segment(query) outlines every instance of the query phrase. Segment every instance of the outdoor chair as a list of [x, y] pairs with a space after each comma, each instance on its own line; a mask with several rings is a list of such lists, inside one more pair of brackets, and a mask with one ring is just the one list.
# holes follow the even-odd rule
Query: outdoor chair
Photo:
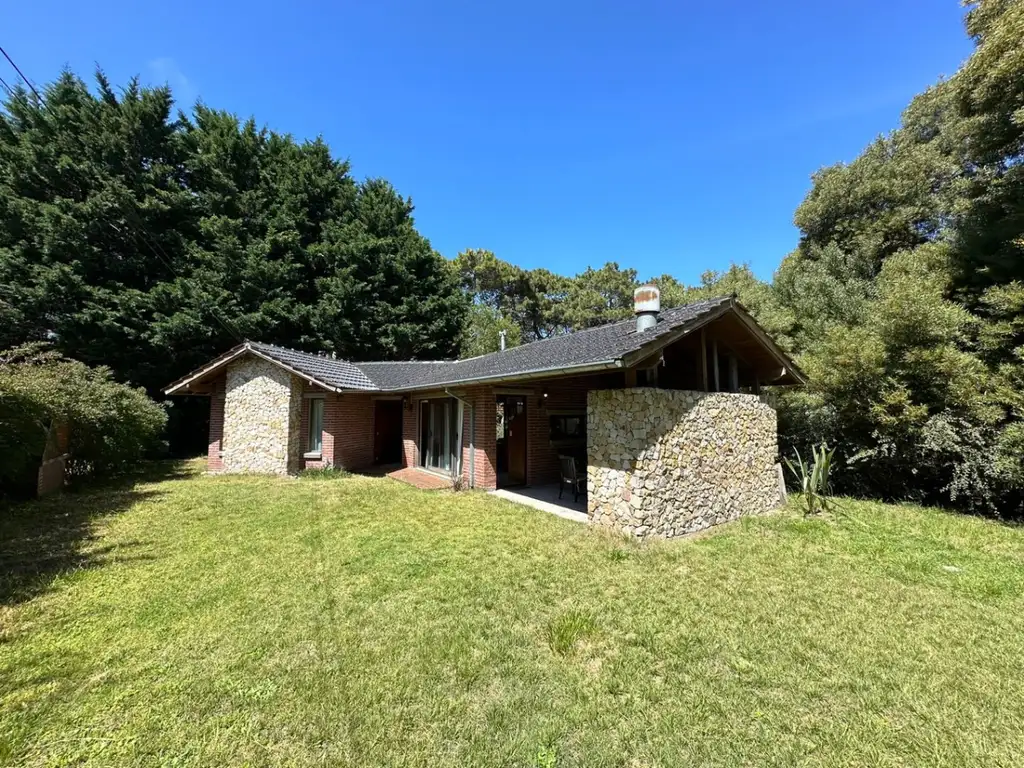
[[572, 490], [574, 498], [574, 503], [578, 501], [580, 495], [584, 493], [583, 484], [585, 481], [585, 477], [580, 477], [576, 460], [574, 457], [566, 455], [559, 455], [560, 471], [559, 493], [558, 498], [561, 499], [564, 490], [567, 486]]

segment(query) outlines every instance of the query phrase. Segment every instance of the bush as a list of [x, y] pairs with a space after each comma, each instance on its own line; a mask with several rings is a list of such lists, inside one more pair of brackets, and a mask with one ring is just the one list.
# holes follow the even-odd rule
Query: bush
[[165, 408], [147, 397], [144, 391], [114, 381], [109, 368], [92, 368], [63, 356], [40, 344], [32, 344], [0, 353], [0, 482], [7, 488], [34, 473], [43, 454], [53, 425], [66, 423], [69, 428], [69, 468], [72, 478], [108, 476], [119, 473], [144, 458], [158, 455], [165, 447], [161, 439], [167, 419]]

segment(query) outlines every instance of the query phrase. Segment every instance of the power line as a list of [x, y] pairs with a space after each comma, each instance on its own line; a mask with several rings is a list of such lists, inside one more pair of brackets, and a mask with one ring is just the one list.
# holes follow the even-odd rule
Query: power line
[[[174, 277], [182, 279], [173, 266], [172, 262], [158, 242], [149, 239], [144, 225], [134, 208], [128, 208], [124, 211], [130, 218], [125, 220], [135, 233], [158, 259], [163, 263]], [[210, 307], [210, 313], [217, 322], [234, 338], [240, 343], [244, 343], [244, 338], [225, 316], [223, 319], [214, 307]]]
[[[180, 279], [181, 275], [174, 269], [170, 259], [156, 241], [150, 239], [143, 223], [133, 205], [130, 203], [123, 211], [128, 215], [126, 222], [149, 249], [166, 267], [173, 276]], [[36, 96], [39, 102], [52, 116], [57, 117], [55, 113], [5, 50], [0, 45], [0, 51], [22, 79]], [[237, 329], [226, 318], [222, 318], [214, 307], [210, 307], [210, 313], [219, 324], [234, 338], [241, 343], [244, 339]], [[0, 77], [0, 81], [7, 88], [9, 93], [13, 93], [9, 85]]]
[[0, 83], [5, 89], [9, 95], [13, 96], [13, 90], [5, 80], [0, 76]]
[[6, 51], [0, 45], [0, 51], [22, 79], [35, 95], [38, 100], [42, 102], [43, 100], [41, 96], [29, 79], [24, 74]]

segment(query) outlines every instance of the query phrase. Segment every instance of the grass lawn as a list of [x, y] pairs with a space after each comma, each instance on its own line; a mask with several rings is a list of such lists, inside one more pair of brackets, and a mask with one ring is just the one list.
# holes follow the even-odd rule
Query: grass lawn
[[743, 521], [696, 539], [643, 546], [477, 493], [422, 492], [386, 479], [297, 480], [201, 477], [193, 464], [180, 475], [0, 511], [0, 762], [15, 765], [403, 765], [615, 766], [746, 765], [1020, 766], [1024, 757], [1024, 529], [914, 507], [845, 502], [846, 514], [830, 520], [804, 520], [793, 511]]

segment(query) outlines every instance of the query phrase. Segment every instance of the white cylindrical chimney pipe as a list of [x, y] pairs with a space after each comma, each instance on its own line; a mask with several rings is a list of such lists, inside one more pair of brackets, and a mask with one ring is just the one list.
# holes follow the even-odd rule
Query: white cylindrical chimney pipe
[[634, 290], [634, 312], [636, 316], [636, 329], [638, 333], [654, 327], [657, 323], [660, 307], [660, 292], [656, 285], [646, 284]]
[[503, 329], [499, 331], [499, 337], [500, 351], [504, 351], [506, 348], [506, 330]]

